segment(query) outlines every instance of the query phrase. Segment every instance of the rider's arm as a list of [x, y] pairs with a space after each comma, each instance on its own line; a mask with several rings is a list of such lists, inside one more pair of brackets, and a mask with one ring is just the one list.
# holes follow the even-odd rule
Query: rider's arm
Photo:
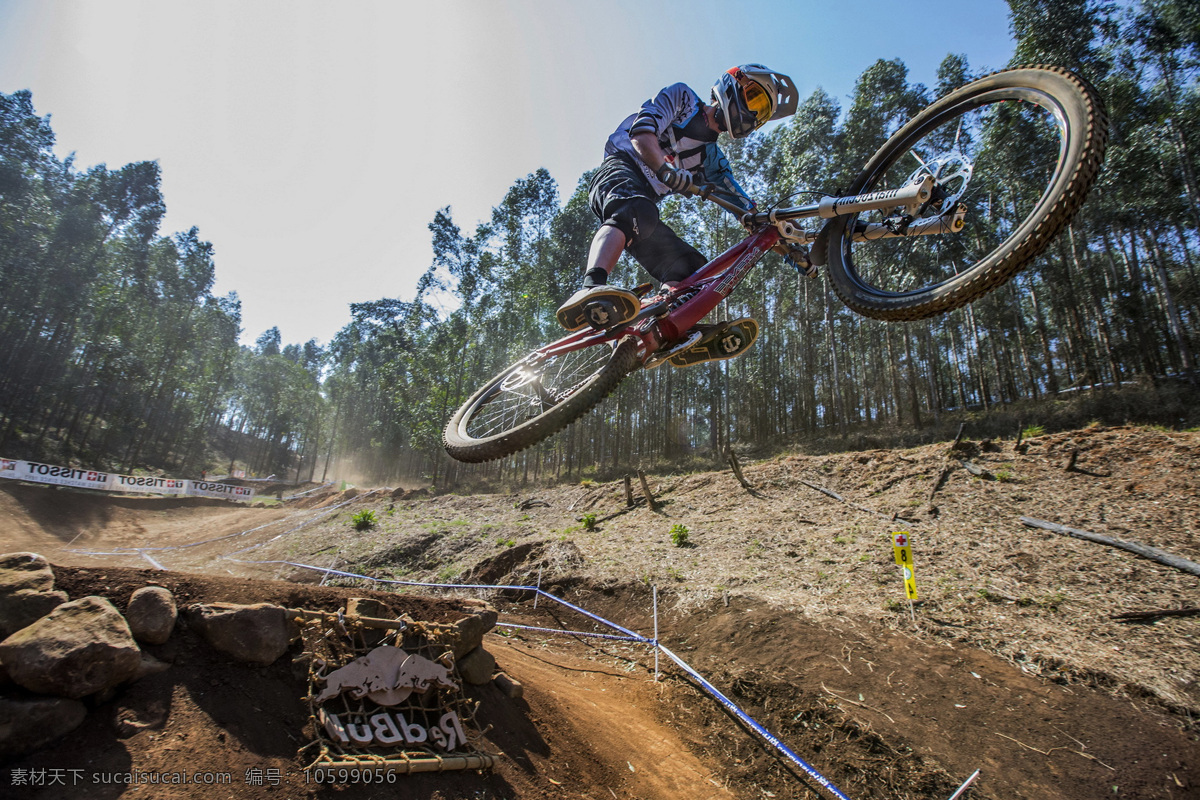
[[666, 161], [666, 155], [659, 142], [656, 134], [646, 131], [631, 134], [630, 138], [634, 149], [638, 156], [652, 171], [657, 172]]
[[705, 146], [706, 150], [703, 164], [704, 180], [715, 187], [714, 194], [740, 207], [745, 211], [753, 211], [757, 204], [747, 195], [734, 178], [728, 159], [716, 143], [710, 143]]
[[694, 110], [698, 101], [694, 92], [681, 82], [664, 88], [653, 99], [646, 102], [628, 130], [631, 144], [638, 158], [656, 175], [667, 161], [667, 157], [661, 146], [659, 138], [673, 122], [679, 121], [690, 109]]

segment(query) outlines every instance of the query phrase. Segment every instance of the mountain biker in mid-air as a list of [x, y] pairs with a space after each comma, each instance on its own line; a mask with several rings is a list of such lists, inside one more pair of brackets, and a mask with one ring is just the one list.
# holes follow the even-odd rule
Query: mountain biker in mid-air
[[[798, 94], [790, 78], [758, 64], [747, 64], [726, 70], [712, 88], [712, 102], [705, 106], [697, 93], [681, 82], [668, 86], [622, 122], [605, 144], [605, 159], [589, 185], [590, 206], [602, 223], [591, 244], [582, 287], [557, 310], [557, 320], [570, 332], [590, 325], [598, 329], [611, 328], [633, 319], [641, 309], [635, 293], [607, 285], [607, 278], [625, 250], [668, 290], [704, 266], [708, 260], [660, 220], [657, 205], [661, 197], [674, 192], [687, 193], [699, 182], [713, 186], [713, 193], [748, 212], [756, 206], [733, 178], [727, 158], [715, 142], [722, 131], [741, 139], [768, 122], [795, 113]], [[742, 319], [698, 326], [703, 336], [697, 343], [669, 359], [678, 367], [737, 356], [751, 346], [759, 333], [755, 319]], [[782, 255], [811, 275], [815, 273], [803, 250], [790, 250], [780, 244]]]

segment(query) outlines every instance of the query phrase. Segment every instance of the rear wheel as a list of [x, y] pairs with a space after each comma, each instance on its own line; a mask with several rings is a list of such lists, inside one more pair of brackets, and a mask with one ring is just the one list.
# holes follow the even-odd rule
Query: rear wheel
[[[1107, 136], [1107, 117], [1097, 92], [1081, 78], [1059, 67], [1018, 67], [990, 75], [948, 94], [917, 115], [887, 140], [847, 191], [848, 195], [899, 188], [909, 181], [931, 174], [935, 182], [934, 198], [917, 210], [892, 209], [835, 218], [828, 229], [828, 262], [832, 283], [839, 296], [853, 311], [881, 320], [923, 319], [961, 307], [1004, 283], [1044, 250], [1079, 210], [1101, 167]], [[912, 236], [893, 235], [923, 224], [953, 223], [956, 211], [964, 224], [961, 231]]]
[[541, 441], [564, 428], [590, 410], [612, 391], [627, 374], [636, 367], [640, 342], [635, 336], [625, 336], [618, 342], [603, 342], [555, 356], [545, 356], [535, 351], [500, 373], [475, 393], [451, 418], [445, 429], [443, 439], [447, 452], [458, 461], [477, 463], [505, 457]]

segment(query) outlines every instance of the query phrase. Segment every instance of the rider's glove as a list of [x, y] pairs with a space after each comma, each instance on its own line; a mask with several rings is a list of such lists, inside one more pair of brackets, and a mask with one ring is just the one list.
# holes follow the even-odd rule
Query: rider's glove
[[656, 176], [662, 183], [675, 192], [685, 194], [689, 193], [696, 187], [692, 176], [688, 171], [675, 169], [671, 164], [665, 163], [655, 172]]

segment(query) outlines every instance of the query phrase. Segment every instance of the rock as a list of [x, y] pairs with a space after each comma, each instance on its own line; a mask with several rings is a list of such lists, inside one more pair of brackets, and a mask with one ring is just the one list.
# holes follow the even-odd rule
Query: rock
[[77, 699], [112, 688], [136, 675], [141, 663], [141, 654], [125, 620], [106, 598], [92, 596], [60, 605], [46, 616], [0, 642], [0, 656], [13, 682], [33, 692]]
[[0, 555], [0, 640], [29, 625], [48, 614], [68, 599], [66, 593], [54, 590], [54, 575], [49, 562], [42, 556], [27, 551]]
[[140, 642], [156, 645], [165, 643], [172, 633], [177, 617], [177, 610], [174, 597], [170, 591], [162, 587], [154, 586], [147, 586], [134, 591], [126, 609], [125, 618], [134, 637]]
[[14, 759], [40, 749], [77, 728], [83, 721], [86, 715], [86, 709], [83, 703], [76, 699], [52, 698], [13, 699], [0, 697], [0, 761]]
[[460, 659], [481, 645], [484, 635], [494, 627], [498, 617], [496, 610], [488, 604], [482, 601], [470, 601], [466, 603], [469, 614], [455, 622], [451, 645], [456, 659]]
[[264, 603], [249, 605], [214, 603], [206, 605], [194, 605], [189, 608], [191, 622], [211, 646], [237, 660], [265, 665], [272, 663], [286, 652], [290, 638], [289, 625], [286, 608]]
[[463, 604], [467, 609], [471, 613], [479, 616], [484, 624], [485, 632], [489, 631], [494, 628], [498, 618], [498, 612], [494, 607], [485, 601], [473, 599], [463, 599]]
[[495, 657], [482, 647], [477, 647], [457, 662], [457, 666], [459, 674], [465, 682], [475, 685], [484, 685], [491, 681], [496, 668]]
[[347, 601], [346, 616], [353, 617], [390, 618], [392, 614], [386, 605], [378, 599], [353, 597]]
[[520, 699], [523, 695], [523, 686], [520, 682], [513, 679], [503, 672], [498, 672], [493, 676], [493, 681], [497, 688], [504, 694], [511, 699]]
[[133, 680], [140, 680], [143, 678], [162, 673], [171, 667], [171, 663], [160, 661], [149, 654], [143, 652], [141, 658], [138, 669]]
[[17, 552], [0, 555], [0, 595], [22, 590], [43, 591], [51, 591], [54, 587], [54, 577], [50, 564], [43, 556], [28, 552]]

